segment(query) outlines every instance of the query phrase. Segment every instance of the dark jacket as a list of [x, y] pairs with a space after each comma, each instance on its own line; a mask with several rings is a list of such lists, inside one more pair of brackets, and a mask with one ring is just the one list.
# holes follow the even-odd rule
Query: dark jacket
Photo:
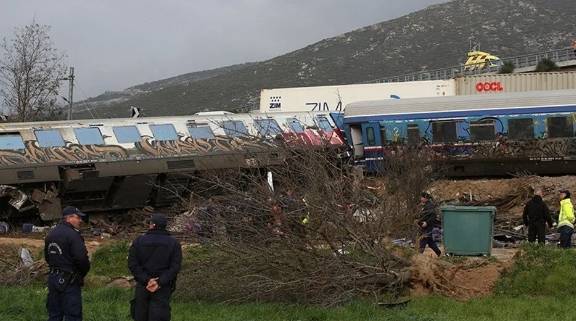
[[128, 265], [130, 270], [138, 283], [145, 286], [151, 278], [159, 278], [158, 283], [161, 286], [174, 285], [178, 273], [181, 267], [182, 256], [181, 247], [178, 241], [165, 230], [161, 229], [154, 229], [147, 232], [147, 233], [138, 237], [132, 244], [129, 250]]
[[86, 247], [83, 239], [78, 230], [76, 230], [70, 223], [62, 222], [49, 232], [45, 240], [44, 257], [51, 269], [57, 269], [78, 274], [82, 279], [87, 274], [90, 268], [90, 264]]
[[535, 195], [530, 201], [528, 201], [524, 208], [523, 215], [523, 219], [524, 225], [532, 225], [543, 224], [548, 223], [549, 227], [552, 227], [552, 221], [551, 216], [549, 210], [547, 206], [539, 195]]
[[418, 222], [418, 225], [422, 227], [422, 223], [426, 221], [426, 227], [421, 229], [426, 232], [431, 232], [433, 228], [438, 226], [439, 224], [437, 217], [436, 209], [436, 205], [429, 199], [423, 206]]

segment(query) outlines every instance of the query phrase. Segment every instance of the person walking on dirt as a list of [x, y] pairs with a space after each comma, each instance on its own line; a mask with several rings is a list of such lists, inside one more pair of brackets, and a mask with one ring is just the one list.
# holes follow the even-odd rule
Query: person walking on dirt
[[55, 228], [50, 231], [45, 239], [44, 255], [45, 259], [49, 266], [48, 285], [48, 293], [46, 305], [49, 317], [47, 321], [78, 321], [82, 320], [82, 307], [81, 288], [83, 285], [83, 281], [90, 268], [90, 263], [84, 241], [79, 231], [82, 220], [86, 215], [78, 209], [74, 207], [68, 206], [63, 209], [63, 219]]
[[422, 211], [417, 223], [420, 228], [421, 234], [419, 244], [419, 252], [424, 253], [427, 244], [434, 252], [437, 256], [441, 256], [441, 251], [438, 246], [434, 240], [433, 235], [433, 230], [437, 227], [438, 223], [436, 216], [436, 207], [432, 200], [431, 195], [425, 192], [421, 193], [420, 202], [422, 206]]
[[523, 220], [524, 224], [528, 229], [528, 241], [531, 243], [535, 242], [537, 237], [539, 244], [545, 244], [545, 238], [546, 222], [551, 229], [552, 227], [552, 219], [548, 208], [542, 198], [543, 193], [541, 189], [535, 189], [532, 199], [525, 205], [523, 213]]
[[131, 310], [132, 318], [137, 321], [170, 321], [170, 298], [175, 288], [177, 275], [181, 269], [182, 253], [180, 243], [166, 230], [167, 220], [164, 215], [156, 213], [151, 218], [148, 231], [134, 240], [129, 250], [128, 265], [137, 283], [135, 290], [135, 297], [131, 302]]
[[566, 190], [560, 190], [560, 209], [558, 221], [558, 231], [560, 234], [560, 248], [570, 248], [572, 235], [574, 231], [574, 224], [575, 218], [573, 209], [573, 205], [570, 199], [570, 192]]

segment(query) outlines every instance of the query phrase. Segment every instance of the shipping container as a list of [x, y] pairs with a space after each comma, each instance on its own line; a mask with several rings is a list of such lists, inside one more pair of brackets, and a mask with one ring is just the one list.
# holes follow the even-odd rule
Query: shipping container
[[502, 74], [478, 75], [468, 76], [455, 79], [456, 91], [456, 96], [467, 95], [488, 94], [514, 92], [539, 91], [576, 89], [576, 72], [544, 72], [540, 73], [524, 73]]
[[274, 112], [324, 111], [342, 111], [347, 104], [360, 101], [427, 97], [444, 96], [455, 96], [455, 80], [439, 80], [437, 81], [425, 81], [394, 83], [358, 84], [348, 85], [270, 89], [262, 89], [260, 100], [260, 111], [265, 113]]

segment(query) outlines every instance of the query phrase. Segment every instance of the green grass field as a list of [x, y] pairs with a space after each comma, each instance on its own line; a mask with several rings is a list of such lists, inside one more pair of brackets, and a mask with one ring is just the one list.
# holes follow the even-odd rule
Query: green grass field
[[[515, 266], [503, 276], [497, 287], [495, 294], [489, 297], [463, 302], [441, 297], [429, 297], [414, 299], [406, 307], [392, 309], [380, 307], [368, 302], [359, 302], [336, 308], [326, 308], [295, 305], [267, 304], [250, 304], [234, 305], [194, 302], [186, 301], [182, 298], [176, 298], [173, 303], [173, 320], [250, 321], [311, 321], [334, 320], [350, 321], [354, 320], [425, 321], [439, 320], [456, 321], [466, 320], [531, 321], [553, 320], [555, 321], [574, 320], [574, 306], [576, 274], [576, 252], [545, 248], [526, 248], [525, 254], [519, 258]], [[0, 288], [0, 320], [46, 320], [46, 313], [44, 303], [46, 291], [41, 285], [26, 287], [8, 287]], [[128, 303], [131, 297], [131, 290], [93, 287], [84, 289], [84, 312], [85, 320], [103, 321], [130, 320], [128, 314]], [[122, 262], [124, 245], [104, 250]], [[107, 260], [109, 269], [100, 271], [104, 274], [113, 274], [117, 269], [110, 266], [115, 260]]]
[[[233, 321], [320, 321], [327, 320], [350, 321], [354, 320], [363, 321], [430, 321], [435, 320], [458, 321], [467, 320], [532, 321], [553, 320], [557, 321], [574, 320], [573, 311], [573, 297], [508, 297], [499, 295], [464, 303], [438, 297], [423, 298], [414, 300], [405, 308], [386, 309], [367, 303], [358, 303], [336, 308], [325, 308], [269, 304], [253, 304], [231, 305], [173, 301], [172, 310], [173, 320], [180, 321], [190, 320]], [[35, 288], [0, 288], [0, 320], [27, 321], [47, 319], [44, 304], [46, 289]], [[85, 320], [102, 321], [130, 320], [128, 313], [128, 305], [131, 295], [130, 291], [118, 289], [101, 288], [84, 291], [84, 312]]]

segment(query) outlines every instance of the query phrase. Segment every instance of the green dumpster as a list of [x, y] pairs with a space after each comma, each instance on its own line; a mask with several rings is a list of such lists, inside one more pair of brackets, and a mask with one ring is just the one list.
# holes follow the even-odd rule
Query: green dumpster
[[496, 208], [491, 206], [482, 207], [470, 206], [443, 206], [441, 209], [442, 216], [443, 238], [445, 253], [449, 255], [466, 255], [470, 256], [477, 255], [485, 255], [489, 256], [491, 254], [493, 233], [493, 224]]

